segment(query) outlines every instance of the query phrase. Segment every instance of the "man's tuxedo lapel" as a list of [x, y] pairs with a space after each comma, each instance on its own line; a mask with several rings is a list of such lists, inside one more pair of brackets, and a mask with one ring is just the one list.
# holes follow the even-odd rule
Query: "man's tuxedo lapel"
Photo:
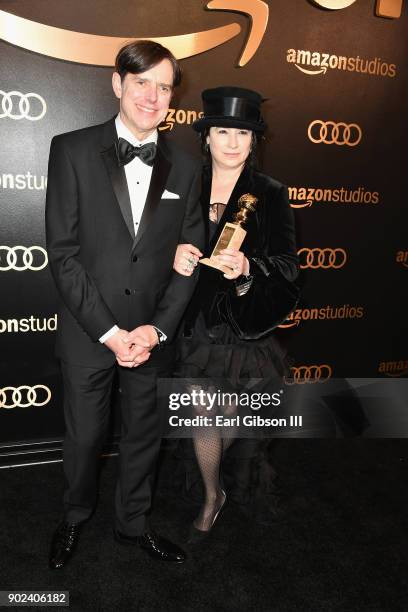
[[157, 150], [152, 172], [150, 184], [145, 204], [139, 226], [133, 245], [132, 249], [135, 248], [142, 237], [153, 217], [161, 199], [172, 164], [169, 158], [170, 154], [166, 145], [162, 138], [159, 135]]
[[133, 219], [130, 199], [124, 167], [120, 167], [118, 163], [115, 144], [117, 140], [117, 136], [115, 126], [114, 119], [104, 125], [104, 131], [101, 155], [110, 178], [115, 195], [124, 219], [132, 238], [135, 238], [134, 224]]

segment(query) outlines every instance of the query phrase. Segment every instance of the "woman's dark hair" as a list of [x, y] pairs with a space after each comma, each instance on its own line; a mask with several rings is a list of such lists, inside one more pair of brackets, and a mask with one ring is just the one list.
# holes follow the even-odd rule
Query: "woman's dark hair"
[[[252, 134], [251, 147], [250, 152], [245, 162], [245, 165], [254, 169], [256, 169], [257, 165], [257, 148], [259, 140], [263, 137], [256, 132], [252, 130]], [[206, 127], [201, 133], [200, 131], [201, 150], [204, 160], [204, 166], [210, 166], [212, 162], [211, 155], [207, 142], [207, 138], [210, 131], [210, 127]]]
[[158, 43], [148, 40], [142, 40], [129, 43], [122, 47], [117, 54], [115, 62], [115, 69], [123, 81], [127, 73], [137, 74], [145, 72], [158, 64], [165, 59], [169, 60], [172, 65], [173, 71], [173, 81], [172, 86], [175, 87], [179, 85], [181, 81], [181, 69], [175, 57], [169, 50]]

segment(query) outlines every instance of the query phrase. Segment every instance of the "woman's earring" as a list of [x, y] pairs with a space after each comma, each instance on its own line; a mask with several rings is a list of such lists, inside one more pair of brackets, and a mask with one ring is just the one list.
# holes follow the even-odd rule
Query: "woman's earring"
[[209, 153], [209, 145], [207, 142], [204, 146], [204, 149], [206, 153]]

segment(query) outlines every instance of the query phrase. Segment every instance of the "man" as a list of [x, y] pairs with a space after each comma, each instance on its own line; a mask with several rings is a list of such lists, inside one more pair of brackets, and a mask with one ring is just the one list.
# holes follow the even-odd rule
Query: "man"
[[111, 387], [115, 369], [119, 370], [121, 392], [122, 430], [115, 506], [116, 516], [114, 535], [118, 543], [138, 545], [154, 557], [179, 563], [185, 560], [184, 551], [150, 530], [145, 517], [151, 505], [152, 487], [163, 422], [155, 403], [157, 377], [170, 375], [172, 351], [170, 343], [194, 288], [195, 280], [172, 271], [176, 246], [179, 242], [203, 244], [203, 226], [198, 199], [200, 168], [189, 156], [157, 132], [157, 127], [166, 117], [173, 90], [180, 83], [180, 68], [170, 51], [151, 41], [139, 41], [125, 46], [118, 53], [112, 85], [121, 107], [118, 116], [105, 123], [55, 137], [50, 150], [46, 213], [47, 245], [51, 270], [62, 300], [57, 337], [57, 355], [61, 361], [64, 386], [64, 412], [66, 427], [64, 446], [64, 467], [67, 483], [64, 499], [64, 518], [54, 534], [50, 555], [50, 568], [62, 568], [70, 558], [79, 538], [81, 526], [92, 514], [96, 501], [99, 458], [109, 420]]

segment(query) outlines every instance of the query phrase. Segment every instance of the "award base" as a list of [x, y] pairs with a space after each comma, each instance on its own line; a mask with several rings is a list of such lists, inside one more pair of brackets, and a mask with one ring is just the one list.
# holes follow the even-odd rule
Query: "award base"
[[240, 225], [227, 222], [224, 227], [211, 255], [210, 258], [204, 258], [198, 261], [199, 263], [216, 269], [229, 274], [233, 269], [220, 263], [214, 258], [219, 255], [221, 250], [230, 248], [239, 250], [247, 233]]

